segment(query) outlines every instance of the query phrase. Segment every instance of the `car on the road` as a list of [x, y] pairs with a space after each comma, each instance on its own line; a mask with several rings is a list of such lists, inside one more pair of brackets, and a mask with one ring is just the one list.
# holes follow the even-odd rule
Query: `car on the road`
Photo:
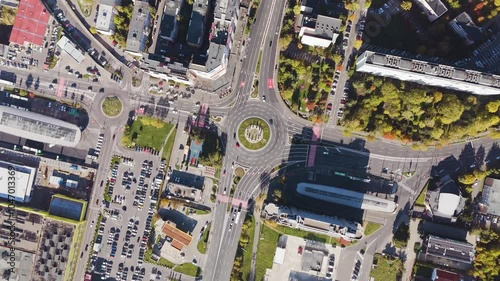
[[77, 84], [76, 83], [72, 83], [71, 86], [71, 87], [76, 88]]
[[238, 149], [240, 146], [239, 141], [238, 143], [237, 141], [235, 145]]
[[223, 194], [224, 196], [226, 194], [227, 188], [228, 187], [224, 187]]
[[226, 169], [224, 169], [223, 172], [223, 176], [227, 175], [226, 174]]
[[53, 90], [54, 88], [53, 84], [50, 84], [49, 87], [49, 89]]
[[303, 251], [303, 247], [301, 246], [299, 246], [298, 249], [298, 254], [300, 254], [301, 255]]
[[266, 102], [266, 96], [264, 95], [262, 95], [262, 101], [265, 102]]
[[89, 92], [93, 91], [92, 90], [92, 86], [89, 86], [88, 89]]

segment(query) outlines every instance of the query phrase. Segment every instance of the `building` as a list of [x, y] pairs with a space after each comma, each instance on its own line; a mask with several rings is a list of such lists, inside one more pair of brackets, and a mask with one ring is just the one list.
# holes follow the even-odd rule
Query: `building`
[[0, 105], [0, 131], [9, 134], [22, 138], [28, 139], [54, 145], [68, 146], [73, 147], [79, 143], [81, 136], [81, 131], [77, 126], [51, 117], [31, 112]]
[[13, 44], [24, 45], [33, 45], [41, 47], [44, 41], [44, 38], [50, 15], [44, 6], [41, 0], [20, 0], [13, 26], [12, 31], [10, 35], [9, 42]]
[[297, 209], [293, 207], [280, 206], [270, 203], [265, 206], [262, 215], [267, 219], [274, 220], [278, 223], [285, 226], [323, 234], [336, 237], [340, 237], [348, 239], [360, 238], [363, 234], [363, 228], [359, 223], [353, 222], [345, 219], [315, 214], [307, 211]]
[[493, 35], [487, 40], [478, 46], [472, 53], [472, 57], [465, 60], [461, 63], [467, 67], [480, 69], [487, 72], [494, 73], [500, 73], [500, 33], [498, 33]]
[[314, 17], [306, 14], [302, 14], [298, 16], [298, 22], [300, 27], [299, 36], [301, 39], [301, 43], [311, 46], [326, 48], [331, 44], [336, 42], [342, 22], [340, 19], [338, 19], [326, 16], [318, 15]]
[[113, 35], [114, 33], [115, 27], [113, 19], [115, 14], [113, 13], [114, 7], [114, 0], [101, 0], [99, 4], [98, 14], [97, 15], [95, 27], [96, 31], [102, 34], [107, 35]]
[[160, 25], [160, 29], [159, 34], [160, 37], [171, 42], [175, 42], [177, 36], [178, 30], [177, 18], [180, 12], [180, 10], [183, 4], [183, 0], [170, 0], [165, 3]]
[[299, 194], [313, 198], [341, 205], [367, 210], [377, 211], [391, 213], [395, 211], [397, 206], [395, 202], [377, 197], [375, 196], [349, 190], [335, 187], [328, 186], [309, 183], [298, 183], [296, 190]]
[[67, 172], [54, 169], [51, 176], [49, 178], [49, 183], [52, 185], [56, 186], [56, 188], [64, 187], [72, 189], [78, 188], [80, 179], [79, 175], [68, 173]]
[[65, 218], [77, 221], [81, 221], [84, 219], [86, 210], [87, 202], [82, 200], [79, 200], [60, 195], [54, 195], [51, 200], [49, 210], [49, 214], [56, 216]]
[[440, 1], [442, 0], [414, 0], [415, 3], [419, 6], [423, 13], [428, 19], [431, 23], [437, 19], [442, 16], [442, 15], [448, 11], [447, 7]]
[[320, 3], [320, 0], [304, 0], [300, 1], [301, 8], [301, 12], [308, 13], [313, 13], [313, 11], [317, 8]]
[[57, 46], [62, 50], [63, 50], [67, 53], [79, 64], [85, 59], [85, 57], [83, 53], [79, 50], [76, 47], [66, 36], [62, 36], [60, 40], [58, 41]]
[[427, 207], [430, 211], [430, 215], [437, 219], [441, 219], [450, 220], [451, 222], [455, 222], [458, 216], [463, 210], [465, 206], [466, 198], [462, 197], [460, 189], [451, 178], [448, 174], [447, 176], [442, 177], [436, 185], [436, 189], [432, 190], [428, 190], [426, 195], [425, 202]]
[[456, 273], [448, 271], [442, 270], [443, 269], [434, 268], [432, 274], [432, 281], [463, 281], [463, 279]]
[[[18, 202], [29, 202], [31, 198], [31, 194], [36, 177], [37, 169], [36, 167], [30, 167], [16, 164], [10, 162], [0, 161], [0, 197], [8, 200], [12, 199]], [[13, 168], [15, 180], [15, 188], [9, 189], [9, 177], [13, 177], [11, 173], [8, 172]]]
[[356, 70], [362, 72], [369, 73], [373, 75], [387, 77], [431, 86], [440, 87], [467, 92], [478, 95], [500, 95], [500, 77], [486, 73], [427, 61], [380, 53], [370, 51], [366, 51], [358, 57], [356, 64]]
[[151, 76], [159, 79], [170, 80], [183, 83], [183, 84], [192, 85], [195, 83], [192, 81], [188, 80], [187, 76], [189, 69], [183, 63], [178, 61], [174, 58], [166, 57], [161, 55], [153, 54], [146, 54], [141, 61], [141, 68]]
[[209, 42], [208, 48], [205, 53], [193, 59], [189, 66], [190, 72], [193, 76], [213, 80], [217, 79], [223, 76], [226, 72], [229, 58], [233, 44], [234, 38], [239, 16], [239, 10], [240, 0], [221, 0], [216, 3], [214, 11], [214, 21], [210, 27]]
[[193, 4], [193, 9], [191, 14], [191, 18], [189, 24], [188, 31], [186, 39], [188, 45], [198, 48], [201, 47], [203, 39], [205, 32], [207, 18], [207, 14], [209, 7], [209, 0], [195, 0]]
[[[481, 200], [479, 204], [479, 212], [484, 214], [493, 216], [497, 218], [500, 217], [500, 180], [489, 177], [487, 177], [484, 182]], [[495, 218], [494, 221], [498, 221]]]
[[204, 177], [180, 171], [174, 170], [170, 176], [170, 179], [166, 186], [165, 190], [167, 197], [174, 197], [192, 200], [197, 201], [201, 200], [201, 195], [203, 191], [204, 187]]
[[146, 49], [147, 40], [149, 33], [151, 17], [149, 9], [150, 7], [148, 1], [143, 1], [137, 0], [135, 2], [131, 20], [130, 22], [125, 51], [129, 53], [134, 56], [138, 56], [142, 57], [143, 53]]
[[431, 235], [428, 235], [424, 241], [422, 250], [418, 253], [417, 259], [424, 262], [429, 262], [433, 264], [447, 267], [459, 270], [466, 270], [471, 269], [474, 258], [475, 250], [474, 245], [470, 244], [470, 243], [453, 240]]
[[164, 209], [160, 211], [160, 215], [165, 222], [162, 228], [163, 239], [164, 238], [168, 237], [172, 238], [171, 246], [180, 251], [182, 251], [183, 247], [188, 246], [191, 242], [193, 238], [193, 232], [197, 224], [197, 221], [193, 219], [188, 217], [184, 214], [178, 211], [172, 209], [166, 210]]
[[469, 15], [465, 11], [449, 22], [449, 25], [455, 33], [455, 34], [461, 38], [466, 46], [469, 46], [483, 39], [483, 35], [481, 29], [477, 27]]
[[19, 0], [0, 0], [0, 6], [8, 6], [8, 7], [17, 9], [19, 5]]

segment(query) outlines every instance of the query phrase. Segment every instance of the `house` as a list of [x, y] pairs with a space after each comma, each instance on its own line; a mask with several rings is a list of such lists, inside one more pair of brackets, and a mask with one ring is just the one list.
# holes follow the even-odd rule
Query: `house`
[[[370, 51], [366, 51], [358, 57], [356, 64], [356, 71], [368, 73], [375, 75], [432, 86], [440, 87], [467, 92], [477, 95], [500, 95], [500, 77], [484, 72], [477, 71], [470, 69], [466, 69], [434, 62], [433, 60], [416, 59], [409, 57]], [[500, 46], [495, 47], [500, 49]]]
[[331, 44], [335, 42], [339, 34], [339, 30], [342, 23], [343, 22], [339, 19], [321, 15], [313, 16], [315, 15], [300, 14], [298, 21], [300, 25], [299, 37], [301, 38], [301, 43], [306, 45], [318, 47], [327, 48]]
[[174, 170], [170, 176], [170, 180], [167, 184], [165, 192], [168, 197], [170, 196], [180, 198], [196, 201], [201, 200], [201, 195], [203, 191], [204, 187], [204, 177], [180, 171]]
[[422, 251], [420, 251], [417, 257], [418, 261], [426, 262], [459, 270], [463, 270], [465, 271], [471, 268], [474, 258], [475, 250], [474, 245], [467, 242], [458, 241], [431, 235], [428, 235], [424, 241]]
[[462, 211], [465, 205], [466, 198], [462, 197], [460, 189], [451, 178], [448, 174], [447, 176], [442, 177], [438, 183], [436, 189], [432, 190], [428, 190], [425, 199], [427, 207], [430, 211], [430, 215], [436, 219], [447, 220], [452, 222], [456, 221], [457, 217]]
[[487, 177], [484, 182], [481, 200], [479, 204], [479, 212], [489, 216], [493, 216], [493, 220], [496, 224], [500, 215], [500, 180], [489, 177]]
[[206, 24], [207, 18], [207, 13], [209, 9], [209, 0], [195, 0], [193, 4], [193, 9], [191, 14], [191, 18], [189, 23], [188, 32], [186, 39], [188, 45], [197, 48], [201, 47], [203, 38], [205, 33]]
[[149, 9], [150, 7], [148, 1], [141, 1], [137, 0], [134, 5], [134, 9], [132, 14], [132, 18], [130, 22], [125, 51], [129, 53], [134, 56], [138, 56], [142, 57], [143, 53], [146, 49], [147, 37], [148, 39], [151, 18]]
[[442, 270], [443, 269], [434, 268], [432, 274], [432, 281], [462, 281], [463, 279], [456, 273], [448, 271]]
[[483, 35], [481, 29], [475, 25], [470, 16], [465, 12], [463, 12], [449, 22], [449, 25], [452, 29], [463, 41], [466, 46], [469, 46], [483, 39]]
[[447, 8], [441, 1], [442, 0], [414, 0], [414, 1], [420, 8], [429, 21], [432, 22], [436, 20], [449, 10]]
[[98, 9], [95, 27], [96, 31], [102, 34], [107, 35], [113, 35], [114, 33], [115, 27], [113, 19], [114, 17], [113, 8], [114, 10], [114, 0], [101, 0], [99, 4], [99, 9]]

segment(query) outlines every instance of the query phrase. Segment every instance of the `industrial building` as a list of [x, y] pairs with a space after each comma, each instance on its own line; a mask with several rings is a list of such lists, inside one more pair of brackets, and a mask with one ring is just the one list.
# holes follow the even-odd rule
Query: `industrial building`
[[420, 60], [370, 51], [366, 51], [358, 57], [356, 64], [356, 71], [368, 73], [373, 75], [392, 78], [431, 86], [442, 87], [454, 90], [468, 92], [477, 95], [500, 95], [500, 77], [484, 72], [476, 71], [437, 63], [430, 61]]
[[79, 65], [85, 58], [84, 54], [79, 50], [77, 48], [66, 36], [62, 36], [60, 40], [58, 41], [57, 46], [62, 50], [69, 54]]
[[18, 137], [55, 145], [74, 147], [79, 143], [81, 136], [81, 131], [77, 126], [54, 118], [28, 111], [8, 107], [0, 105], [0, 132], [13, 135]]
[[[6, 199], [12, 199], [18, 202], [29, 202], [31, 197], [32, 188], [36, 177], [37, 169], [36, 167], [31, 167], [19, 165], [11, 162], [0, 161], [0, 197]], [[9, 178], [13, 176], [8, 172], [13, 168], [15, 180], [15, 188], [10, 189], [10, 194], [8, 186]]]
[[397, 206], [395, 202], [377, 197], [372, 195], [362, 193], [340, 188], [316, 184], [310, 183], [298, 183], [296, 190], [299, 194], [313, 198], [338, 204], [360, 209], [390, 213], [394, 212]]

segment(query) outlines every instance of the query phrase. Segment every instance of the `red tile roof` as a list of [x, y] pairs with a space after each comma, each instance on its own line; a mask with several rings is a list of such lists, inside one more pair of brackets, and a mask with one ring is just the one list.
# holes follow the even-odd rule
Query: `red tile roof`
[[434, 280], [439, 281], [460, 281], [460, 279], [459, 275], [455, 273], [438, 269], [436, 270], [436, 274], [437, 278]]
[[15, 20], [9, 41], [16, 44], [23, 45], [27, 42], [38, 46], [42, 45], [49, 18], [49, 14], [40, 0], [20, 0]]

